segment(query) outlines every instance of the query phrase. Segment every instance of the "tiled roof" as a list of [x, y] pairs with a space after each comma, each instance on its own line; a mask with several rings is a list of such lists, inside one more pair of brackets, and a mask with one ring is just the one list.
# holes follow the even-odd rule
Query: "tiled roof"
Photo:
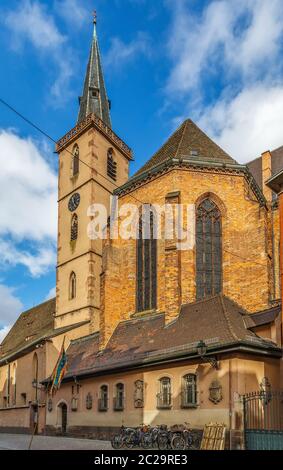
[[43, 336], [53, 332], [54, 328], [54, 317], [56, 305], [56, 299], [54, 298], [22, 313], [2, 342], [0, 349], [0, 360], [4, 357], [13, 353], [23, 347], [27, 346]]
[[107, 370], [122, 367], [148, 363], [155, 358], [159, 357], [165, 359], [173, 355], [196, 352], [196, 346], [200, 339], [205, 341], [208, 347], [214, 349], [218, 347], [244, 345], [269, 350], [277, 350], [276, 345], [270, 341], [262, 339], [246, 327], [244, 319], [246, 312], [228, 298], [222, 295], [218, 295], [199, 302], [183, 305], [176, 320], [165, 326], [164, 314], [159, 314], [137, 318], [122, 322], [118, 325], [105, 349], [99, 353], [99, 334], [93, 335], [72, 342], [67, 352], [68, 356], [68, 369], [66, 378], [79, 375], [100, 373]]
[[268, 324], [275, 321], [281, 311], [281, 305], [278, 305], [274, 307], [263, 311], [247, 315], [244, 317], [247, 328], [251, 328]]
[[159, 164], [171, 159], [186, 157], [196, 161], [219, 162], [229, 164], [234, 164], [237, 162], [233, 159], [204, 133], [191, 119], [186, 119], [182, 124], [170, 137], [158, 151], [152, 156], [148, 162], [137, 171], [133, 177], [134, 178], [142, 173], [147, 171]]

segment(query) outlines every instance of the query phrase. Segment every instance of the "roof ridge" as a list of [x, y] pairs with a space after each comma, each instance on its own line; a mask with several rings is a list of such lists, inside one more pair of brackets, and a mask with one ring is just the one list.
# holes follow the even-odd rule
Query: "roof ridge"
[[223, 294], [220, 294], [220, 300], [222, 307], [223, 314], [228, 326], [228, 328], [232, 336], [236, 341], [240, 341], [240, 339], [233, 330], [231, 321], [228, 314], [224, 301], [224, 297]]
[[[189, 119], [188, 121], [188, 118], [185, 122], [185, 124], [183, 128], [182, 134], [179, 142], [174, 156], [173, 158], [176, 158], [178, 154], [178, 152], [180, 148], [183, 141], [186, 129], [187, 129]], [[182, 126], [184, 124], [183, 122]]]

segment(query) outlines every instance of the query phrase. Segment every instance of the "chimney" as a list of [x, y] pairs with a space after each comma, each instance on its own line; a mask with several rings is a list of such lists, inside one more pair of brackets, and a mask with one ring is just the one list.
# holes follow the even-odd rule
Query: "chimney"
[[272, 176], [272, 158], [270, 150], [266, 151], [261, 154], [262, 162], [262, 183], [263, 193], [267, 201], [271, 203], [272, 201], [272, 190], [265, 184], [268, 179]]

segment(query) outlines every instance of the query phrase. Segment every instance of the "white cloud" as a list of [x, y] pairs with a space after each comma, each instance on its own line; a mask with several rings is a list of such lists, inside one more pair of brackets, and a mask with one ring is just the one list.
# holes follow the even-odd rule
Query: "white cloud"
[[0, 337], [4, 335], [10, 327], [7, 325], [12, 325], [16, 319], [23, 309], [22, 303], [14, 294], [15, 289], [6, 286], [0, 283], [0, 300], [1, 298], [0, 307]]
[[2, 20], [11, 33], [11, 47], [17, 51], [21, 51], [25, 44], [31, 44], [40, 55], [43, 60], [44, 64], [48, 63], [48, 72], [50, 75], [50, 62], [54, 64], [57, 71], [57, 76], [51, 88], [51, 100], [56, 107], [63, 104], [70, 95], [69, 84], [70, 80], [73, 75], [75, 60], [75, 54], [68, 44], [66, 36], [62, 34], [56, 25], [53, 16], [49, 14], [47, 8], [43, 3], [36, 0], [24, 0], [19, 3], [18, 8], [7, 12], [3, 15], [4, 19]]
[[50, 244], [49, 246], [45, 246], [45, 242], [41, 242], [39, 246], [36, 244], [32, 250], [28, 251], [25, 249], [19, 249], [13, 241], [0, 239], [0, 253], [1, 251], [0, 267], [5, 268], [6, 266], [11, 267], [19, 265], [25, 266], [28, 270], [32, 277], [37, 277], [41, 276], [49, 271], [51, 267], [54, 267], [56, 262], [56, 254], [55, 247]]
[[209, 108], [205, 108], [198, 120], [199, 126], [207, 131], [212, 138], [238, 161], [244, 163], [260, 155], [263, 151], [275, 149], [283, 144], [282, 126], [283, 120], [283, 85], [273, 86], [269, 87], [264, 84], [258, 84], [243, 90], [233, 99], [221, 99], [213, 106]]
[[[282, 68], [283, 11], [281, 0], [211, 0], [201, 12], [194, 13], [188, 1], [182, 0], [178, 3], [168, 0], [167, 3], [172, 10], [173, 21], [169, 35], [168, 50], [172, 63], [172, 67], [166, 83], [166, 109], [171, 105], [173, 96], [176, 104], [176, 95], [183, 101], [182, 115], [174, 119], [180, 120], [189, 115], [216, 141], [240, 162], [245, 162], [257, 156], [266, 149], [273, 149], [283, 144], [283, 140], [281, 127], [283, 118], [283, 91]], [[216, 86], [213, 92], [207, 92], [207, 84]]]
[[46, 300], [48, 300], [53, 299], [56, 295], [56, 287], [54, 287], [51, 289], [50, 290], [45, 299]]
[[71, 25], [80, 28], [85, 24], [87, 24], [87, 21], [90, 22], [91, 16], [90, 12], [86, 6], [81, 0], [55, 0], [55, 9], [58, 14], [67, 22]]
[[57, 228], [57, 176], [45, 160], [39, 149], [34, 142], [30, 138], [24, 139], [11, 130], [0, 130], [0, 163], [1, 167], [0, 178], [0, 196], [1, 202], [0, 235], [11, 235], [18, 238], [25, 238], [35, 240], [42, 240], [45, 236], [55, 241]]
[[5, 20], [6, 25], [15, 33], [11, 38], [15, 47], [21, 47], [22, 40], [29, 40], [37, 49], [54, 49], [61, 45], [65, 42], [66, 38], [61, 34], [56, 26], [52, 16], [47, 13], [43, 4], [36, 1], [26, 0], [22, 0], [19, 7], [15, 12], [14, 10], [7, 13]]
[[104, 62], [106, 67], [114, 67], [118, 68], [135, 59], [140, 54], [148, 56], [150, 55], [149, 39], [148, 35], [142, 32], [138, 32], [135, 39], [128, 43], [123, 42], [120, 38], [116, 37], [111, 39], [111, 45]]
[[1, 343], [7, 335], [9, 332], [12, 326], [13, 325], [8, 325], [0, 329], [0, 345]]
[[15, 266], [20, 264], [26, 267], [31, 275], [35, 277], [46, 273], [56, 262], [55, 250], [57, 229], [57, 176], [44, 158], [38, 146], [30, 138], [24, 139], [11, 130], [0, 130], [0, 194], [1, 206], [0, 229], [0, 267]]
[[[274, 57], [281, 51], [281, 38], [283, 30], [283, 13], [281, 0], [219, 0], [211, 1], [201, 15], [197, 16], [190, 11], [186, 2], [182, 0], [174, 6], [174, 18], [168, 46], [170, 55], [173, 61], [173, 67], [167, 84], [168, 89], [183, 92], [199, 86], [207, 73], [213, 75], [219, 70], [230, 79], [232, 73], [240, 74], [242, 79], [254, 78], [254, 74], [267, 69], [270, 63], [274, 61]], [[169, 0], [169, 5], [174, 4]]]

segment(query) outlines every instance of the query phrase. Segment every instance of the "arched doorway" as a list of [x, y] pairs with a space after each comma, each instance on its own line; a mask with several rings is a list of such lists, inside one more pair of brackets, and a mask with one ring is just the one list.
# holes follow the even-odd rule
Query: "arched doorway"
[[61, 430], [62, 434], [66, 434], [67, 430], [67, 404], [63, 402], [62, 402], [58, 405], [59, 419], [59, 425], [61, 426]]

